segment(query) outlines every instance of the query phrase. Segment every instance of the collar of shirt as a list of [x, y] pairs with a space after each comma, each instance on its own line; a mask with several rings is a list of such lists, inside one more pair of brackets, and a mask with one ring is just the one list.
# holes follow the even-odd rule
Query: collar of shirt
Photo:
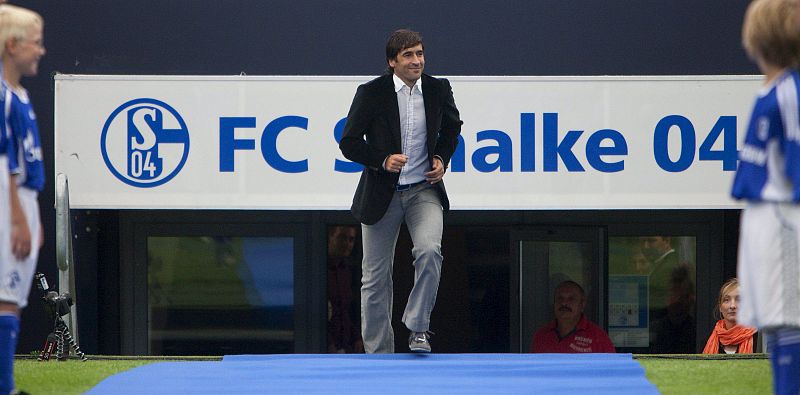
[[[393, 77], [394, 87], [396, 93], [400, 91], [403, 87], [403, 86], [407, 86], [395, 73], [391, 76]], [[422, 93], [422, 78], [420, 77], [416, 82], [413, 88], [411, 89], [417, 89], [417, 90], [421, 95]]]
[[782, 81], [787, 78], [791, 77], [790, 69], [786, 68], [788, 69], [783, 70], [779, 75], [767, 84], [759, 88], [757, 95], [759, 97], [763, 97], [770, 93], [770, 91]]
[[[583, 331], [587, 330], [588, 326], [588, 318], [586, 318], [585, 314], [582, 314], [581, 317], [572, 331], [563, 338], [565, 338], [570, 336], [575, 333], [579, 331]], [[562, 339], [558, 332], [558, 323], [556, 318], [546, 325], [548, 329], [554, 331], [559, 338]]]

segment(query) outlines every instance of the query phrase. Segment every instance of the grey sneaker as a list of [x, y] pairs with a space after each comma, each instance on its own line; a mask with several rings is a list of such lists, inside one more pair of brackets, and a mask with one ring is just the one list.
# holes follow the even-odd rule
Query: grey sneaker
[[411, 352], [422, 353], [431, 353], [430, 338], [430, 332], [412, 332], [409, 337], [409, 348]]

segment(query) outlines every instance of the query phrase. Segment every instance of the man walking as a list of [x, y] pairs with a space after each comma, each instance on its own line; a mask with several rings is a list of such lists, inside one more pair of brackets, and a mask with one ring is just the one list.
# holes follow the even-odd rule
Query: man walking
[[441, 243], [443, 223], [443, 210], [449, 209], [449, 203], [442, 179], [457, 144], [462, 125], [449, 82], [423, 74], [424, 64], [424, 46], [420, 33], [408, 30], [397, 30], [389, 37], [386, 47], [387, 73], [359, 87], [353, 100], [339, 146], [346, 158], [365, 166], [355, 193], [351, 210], [362, 225], [363, 254], [361, 299], [363, 340], [366, 353], [394, 353], [394, 335], [391, 323], [393, 286], [392, 277], [394, 251], [401, 224], [405, 221], [412, 239], [415, 273], [415, 280], [401, 321], [410, 330], [409, 349], [415, 352], [430, 352], [429, 331], [431, 314], [437, 294], [442, 264]]

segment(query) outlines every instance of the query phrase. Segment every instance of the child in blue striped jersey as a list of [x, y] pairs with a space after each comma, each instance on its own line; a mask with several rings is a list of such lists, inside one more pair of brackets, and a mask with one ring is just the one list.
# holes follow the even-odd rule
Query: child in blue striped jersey
[[765, 75], [765, 83], [757, 96], [743, 145], [739, 157], [740, 161], [732, 189], [733, 197], [747, 202], [741, 218], [738, 263], [741, 301], [737, 321], [743, 325], [757, 327], [766, 334], [773, 370], [775, 394], [800, 394], [800, 271], [800, 100], [800, 74], [797, 69], [800, 59], [800, 37], [796, 24], [796, 0], [754, 0], [747, 9], [742, 32], [743, 45], [747, 53]]
[[15, 392], [13, 378], [13, 360], [19, 329], [20, 311], [26, 306], [43, 238], [37, 197], [44, 187], [44, 170], [41, 145], [35, 113], [27, 92], [21, 84], [21, 78], [37, 75], [39, 61], [45, 53], [43, 42], [43, 20], [40, 15], [27, 9], [6, 4], [0, 4], [0, 58], [2, 62], [3, 88], [3, 122], [8, 138], [6, 142], [7, 162], [1, 172], [9, 173], [8, 186], [9, 227], [10, 238], [4, 238], [6, 252], [0, 255], [0, 394]]

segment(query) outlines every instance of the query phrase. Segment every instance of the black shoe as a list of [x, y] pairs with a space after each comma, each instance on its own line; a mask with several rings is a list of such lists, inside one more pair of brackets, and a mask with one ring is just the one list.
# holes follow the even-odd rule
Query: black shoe
[[418, 353], [431, 353], [430, 336], [431, 332], [412, 332], [409, 337], [409, 347], [410, 351]]

